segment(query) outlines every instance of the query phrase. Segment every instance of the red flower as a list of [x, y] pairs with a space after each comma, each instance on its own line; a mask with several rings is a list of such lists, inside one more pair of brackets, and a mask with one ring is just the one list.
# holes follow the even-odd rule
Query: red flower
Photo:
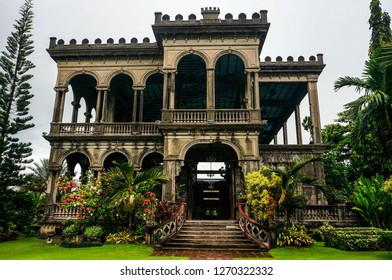
[[150, 199], [146, 199], [145, 198], [144, 203], [150, 203], [151, 202]]
[[271, 201], [273, 200], [273, 197], [271, 196], [269, 196], [268, 200]]

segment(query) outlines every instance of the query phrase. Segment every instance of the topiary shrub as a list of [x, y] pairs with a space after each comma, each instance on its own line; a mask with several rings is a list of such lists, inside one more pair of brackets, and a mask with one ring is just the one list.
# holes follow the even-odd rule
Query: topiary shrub
[[306, 232], [306, 228], [303, 226], [293, 226], [291, 227], [282, 227], [278, 229], [278, 236], [277, 245], [281, 247], [286, 246], [307, 247], [312, 246], [315, 242], [315, 240], [310, 237]]

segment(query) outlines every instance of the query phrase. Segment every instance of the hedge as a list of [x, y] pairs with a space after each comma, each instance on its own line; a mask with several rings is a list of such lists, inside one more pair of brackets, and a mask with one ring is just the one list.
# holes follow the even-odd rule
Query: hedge
[[326, 246], [348, 251], [355, 251], [376, 250], [385, 249], [385, 247], [380, 236], [384, 233], [392, 233], [392, 231], [385, 231], [381, 229], [372, 227], [359, 227], [357, 228], [332, 228], [323, 230], [325, 245]]

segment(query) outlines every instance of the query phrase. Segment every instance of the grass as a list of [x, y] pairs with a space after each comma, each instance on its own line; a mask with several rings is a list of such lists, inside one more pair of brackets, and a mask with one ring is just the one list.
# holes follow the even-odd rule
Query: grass
[[[65, 248], [61, 247], [55, 242], [51, 244], [46, 244], [46, 241], [34, 238], [21, 238], [15, 241], [11, 241], [0, 243], [0, 260], [164, 260], [183, 259], [185, 258], [167, 257], [154, 257], [150, 256], [153, 250], [152, 248], [145, 245], [125, 244], [109, 245], [105, 245], [101, 247], [77, 248]], [[293, 247], [273, 248], [269, 253], [273, 256], [272, 260], [392, 260], [392, 254], [385, 251], [356, 252], [344, 251], [328, 247], [324, 247], [324, 243], [318, 242], [314, 246], [307, 248], [297, 248]]]
[[392, 260], [392, 253], [388, 253], [387, 251], [345, 251], [329, 247], [325, 247], [323, 242], [317, 242], [315, 245], [307, 248], [285, 247], [271, 249], [269, 252], [273, 257], [273, 260]]
[[125, 244], [106, 244], [100, 247], [76, 248], [64, 248], [59, 246], [57, 241], [50, 244], [46, 244], [46, 241], [34, 238], [21, 238], [15, 241], [11, 241], [0, 243], [0, 260], [155, 260], [159, 259], [162, 260], [181, 259], [174, 257], [170, 258], [158, 257], [154, 257], [150, 256], [153, 250], [152, 248], [145, 245]]

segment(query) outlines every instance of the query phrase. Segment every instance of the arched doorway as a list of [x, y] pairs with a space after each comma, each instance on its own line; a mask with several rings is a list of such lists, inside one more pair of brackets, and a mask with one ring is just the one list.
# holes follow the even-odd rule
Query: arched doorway
[[189, 149], [186, 155], [183, 167], [177, 181], [177, 196], [187, 202], [187, 218], [197, 220], [220, 220], [235, 219], [235, 215], [236, 193], [240, 187], [242, 174], [238, 165], [238, 157], [233, 148], [227, 145], [218, 142], [207, 144], [198, 144]]

